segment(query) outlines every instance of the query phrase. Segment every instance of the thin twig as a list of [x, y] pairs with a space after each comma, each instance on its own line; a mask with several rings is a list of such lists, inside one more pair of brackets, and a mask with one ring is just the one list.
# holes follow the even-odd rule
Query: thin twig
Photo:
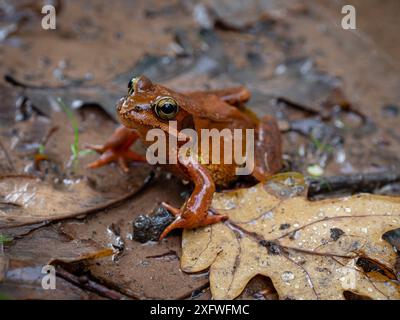
[[79, 277], [71, 273], [60, 267], [57, 267], [56, 275], [60, 277], [69, 282], [81, 288], [82, 289], [90, 291], [108, 299], [114, 300], [118, 300], [129, 299], [129, 297], [124, 295], [119, 292], [109, 288], [99, 283], [94, 281], [87, 277]]
[[319, 112], [310, 107], [291, 100], [284, 97], [277, 97], [276, 100], [278, 104], [284, 104], [295, 109], [297, 109], [303, 112], [313, 115], [318, 115], [319, 113]]
[[44, 146], [46, 146], [46, 145], [50, 138], [55, 132], [59, 130], [59, 127], [58, 126], [54, 126], [50, 128], [42, 139], [40, 144]]
[[378, 188], [391, 183], [400, 182], [400, 171], [384, 171], [386, 172], [370, 173], [364, 173], [358, 174], [337, 176], [318, 178], [307, 178], [308, 186], [309, 184], [308, 196], [311, 197], [318, 195], [341, 191], [360, 192], [371, 192]]

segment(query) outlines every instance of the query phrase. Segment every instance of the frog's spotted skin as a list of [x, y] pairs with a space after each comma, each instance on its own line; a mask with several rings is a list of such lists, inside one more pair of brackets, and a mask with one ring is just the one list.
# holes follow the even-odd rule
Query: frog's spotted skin
[[[132, 79], [128, 85], [128, 95], [120, 99], [116, 107], [117, 113], [123, 126], [117, 129], [104, 146], [90, 146], [101, 154], [100, 159], [88, 166], [92, 168], [96, 168], [116, 160], [125, 171], [128, 171], [127, 161], [145, 161], [144, 157], [130, 150], [130, 146], [140, 137], [145, 144], [153, 144], [144, 140], [149, 129], [158, 128], [162, 130], [168, 135], [169, 120], [176, 120], [178, 130], [189, 128], [193, 129], [200, 135], [200, 129], [254, 129], [256, 138], [255, 145], [255, 168], [252, 175], [259, 180], [264, 180], [267, 176], [279, 171], [282, 165], [281, 144], [280, 132], [274, 119], [268, 116], [260, 121], [242, 105], [251, 98], [249, 92], [245, 87], [200, 92], [180, 93], [154, 83], [143, 76]], [[167, 204], [163, 204], [176, 218], [174, 222], [166, 228], [160, 237], [160, 241], [172, 230], [178, 228], [194, 228], [211, 224], [224, 220], [225, 216], [220, 215], [209, 212], [212, 197], [215, 190], [215, 185], [225, 186], [237, 178], [235, 174], [236, 165], [222, 163], [205, 165], [195, 161], [184, 164], [177, 160], [177, 165], [168, 165], [168, 169], [192, 182], [195, 186], [192, 194], [181, 209], [174, 208]], [[178, 142], [178, 149], [186, 142]], [[224, 154], [221, 147], [221, 160]]]

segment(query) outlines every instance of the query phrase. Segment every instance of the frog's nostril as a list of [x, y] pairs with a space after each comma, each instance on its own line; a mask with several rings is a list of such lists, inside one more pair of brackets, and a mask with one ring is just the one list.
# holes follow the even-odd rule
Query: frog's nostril
[[116, 107], [117, 112], [121, 112], [122, 109], [124, 104], [125, 99], [123, 98], [122, 98], [117, 102]]

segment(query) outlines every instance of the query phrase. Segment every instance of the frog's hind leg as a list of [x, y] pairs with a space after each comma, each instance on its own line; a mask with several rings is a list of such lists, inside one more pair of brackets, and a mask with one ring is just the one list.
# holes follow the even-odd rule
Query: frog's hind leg
[[190, 179], [195, 185], [194, 190], [182, 209], [176, 208], [168, 204], [163, 203], [162, 205], [175, 216], [175, 220], [163, 231], [160, 237], [160, 241], [172, 230], [180, 228], [191, 229], [209, 225], [225, 220], [229, 217], [217, 214], [214, 214], [209, 210], [213, 195], [215, 191], [215, 186], [211, 176], [207, 169], [196, 161], [190, 161], [184, 165], [184, 169]]
[[263, 181], [270, 176], [280, 171], [282, 167], [282, 147], [281, 134], [277, 123], [273, 117], [268, 115], [262, 118], [255, 132], [256, 136], [255, 141], [256, 146], [255, 151], [255, 167], [252, 175], [259, 181]]
[[159, 238], [159, 242], [168, 235], [172, 230], [184, 228], [182, 229], [191, 229], [199, 227], [204, 227], [210, 225], [227, 220], [228, 218], [227, 216], [216, 214], [212, 214], [211, 210], [206, 216], [201, 219], [198, 219], [194, 225], [192, 219], [188, 219], [183, 217], [180, 210], [165, 203], [161, 204], [170, 212], [177, 218], [169, 225], [165, 228]]
[[104, 145], [87, 145], [86, 147], [97, 152], [101, 154], [99, 159], [89, 164], [87, 168], [97, 168], [103, 166], [112, 162], [117, 162], [120, 167], [126, 172], [128, 171], [128, 161], [138, 161], [142, 162], [146, 160], [144, 156], [137, 154], [129, 149], [132, 145], [140, 136], [134, 131], [125, 127], [119, 126], [115, 131], [109, 139]]
[[246, 103], [250, 99], [251, 95], [250, 91], [244, 86], [239, 86], [241, 87], [236, 87], [224, 89], [211, 90], [205, 91], [198, 91], [189, 93], [187, 94], [195, 98], [197, 97], [201, 97], [205, 95], [214, 95], [224, 102], [230, 105], [235, 106], [240, 106]]
[[209, 93], [215, 94], [216, 95], [223, 101], [231, 105], [236, 106], [242, 105], [248, 101], [250, 99], [251, 95], [250, 91], [245, 87], [244, 86], [240, 86], [240, 87], [229, 88], [225, 89], [210, 91]]

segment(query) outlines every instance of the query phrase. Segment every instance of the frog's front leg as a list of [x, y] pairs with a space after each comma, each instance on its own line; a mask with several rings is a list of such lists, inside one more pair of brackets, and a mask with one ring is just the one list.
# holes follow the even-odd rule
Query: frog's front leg
[[210, 225], [227, 219], [229, 217], [209, 212], [210, 207], [213, 195], [215, 191], [215, 185], [210, 174], [207, 169], [196, 161], [190, 161], [183, 167], [190, 180], [194, 183], [194, 190], [182, 209], [175, 208], [168, 204], [165, 203], [161, 204], [177, 218], [163, 231], [160, 237], [160, 241], [170, 232], [175, 229], [181, 228], [190, 229]]
[[252, 175], [259, 181], [263, 181], [270, 176], [280, 171], [283, 165], [282, 158], [282, 147], [281, 134], [276, 120], [271, 116], [268, 115], [263, 117], [255, 131], [256, 135], [255, 144], [255, 167]]
[[112, 162], [117, 162], [122, 169], [126, 172], [128, 171], [128, 167], [127, 163], [130, 161], [138, 161], [142, 162], [146, 160], [144, 156], [137, 154], [129, 149], [132, 145], [140, 136], [134, 131], [125, 127], [119, 126], [104, 145], [87, 145], [87, 148], [94, 150], [102, 155], [100, 157], [97, 161], [92, 162], [88, 166], [88, 168], [97, 168], [103, 166]]

